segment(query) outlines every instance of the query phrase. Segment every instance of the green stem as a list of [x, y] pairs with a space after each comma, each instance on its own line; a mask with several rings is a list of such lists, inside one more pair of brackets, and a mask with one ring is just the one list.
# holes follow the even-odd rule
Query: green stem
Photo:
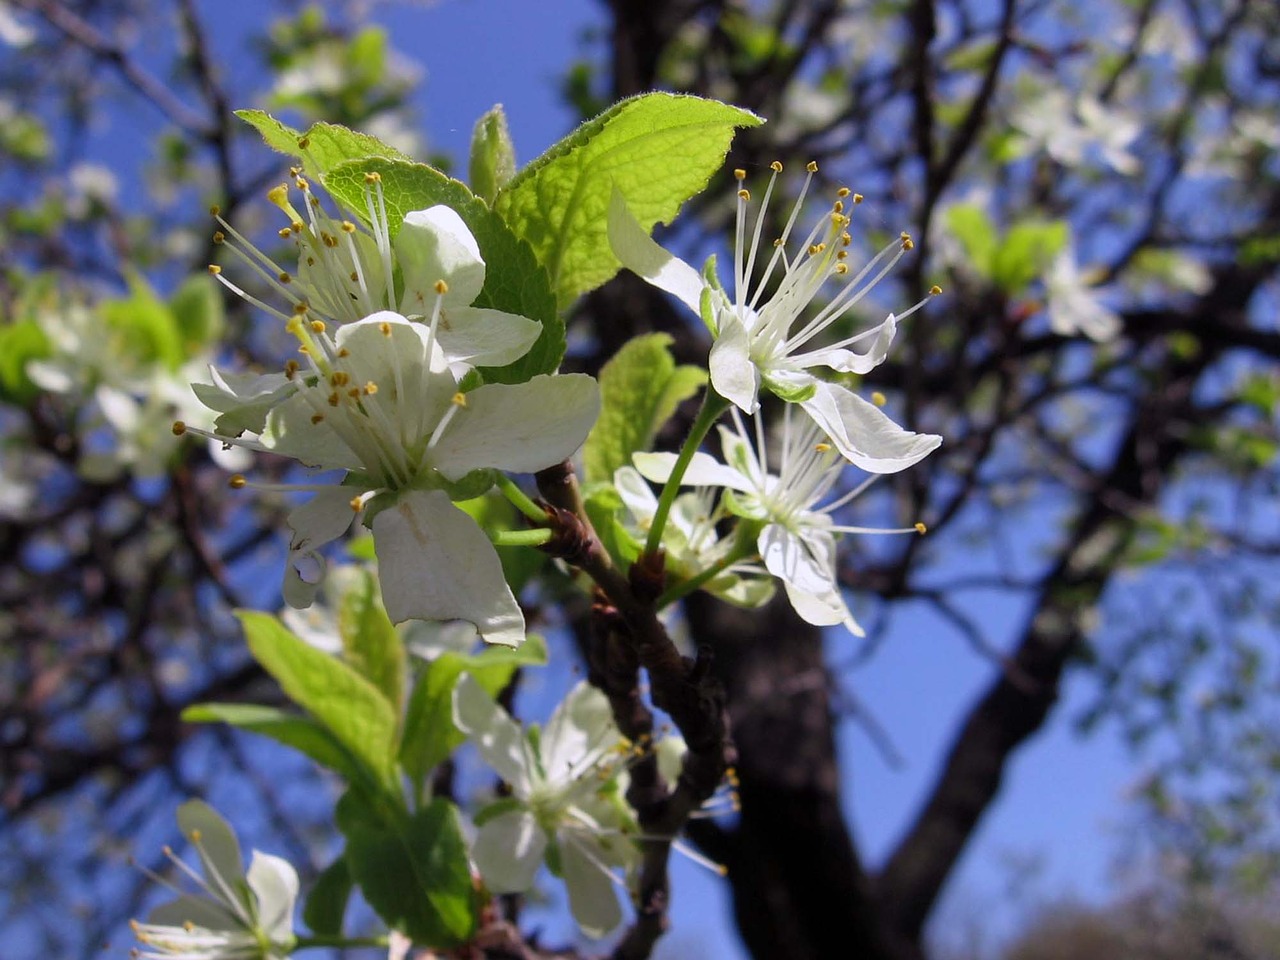
[[294, 950], [325, 947], [379, 947], [386, 948], [389, 944], [389, 937], [385, 935], [379, 936], [350, 938], [339, 935], [312, 935], [310, 936], [299, 936], [295, 938]]
[[524, 516], [535, 523], [542, 524], [547, 523], [547, 514], [545, 510], [537, 505], [517, 484], [504, 474], [498, 474], [497, 486], [500, 491]]
[[684, 475], [694, 454], [714, 423], [729, 406], [729, 402], [708, 385], [701, 408], [686, 440], [680, 451], [672, 472], [661, 491], [658, 506], [646, 540], [645, 553], [652, 556], [660, 549], [662, 535], [672, 506], [677, 495]]
[[509, 546], [540, 546], [549, 542], [554, 535], [550, 529], [544, 527], [539, 529], [525, 530], [497, 531], [490, 534], [491, 542], [496, 546], [502, 547]]
[[700, 588], [737, 562], [756, 552], [756, 542], [761, 526], [758, 522], [740, 521], [735, 529], [735, 542], [733, 548], [723, 558], [694, 576], [673, 585], [663, 592], [655, 602], [656, 609], [660, 610]]

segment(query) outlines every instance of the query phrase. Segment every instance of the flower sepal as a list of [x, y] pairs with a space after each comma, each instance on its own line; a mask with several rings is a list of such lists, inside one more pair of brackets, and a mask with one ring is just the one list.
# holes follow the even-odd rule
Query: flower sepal
[[762, 375], [762, 385], [778, 398], [789, 403], [803, 403], [812, 399], [817, 392], [817, 384], [812, 376], [803, 374], [793, 377], [788, 377], [784, 372], [774, 371]]

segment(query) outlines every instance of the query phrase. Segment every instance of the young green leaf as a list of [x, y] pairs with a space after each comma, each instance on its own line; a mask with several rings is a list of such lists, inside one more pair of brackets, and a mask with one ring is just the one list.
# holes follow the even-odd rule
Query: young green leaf
[[369, 903], [385, 923], [409, 936], [418, 946], [449, 947], [468, 938], [475, 926], [469, 856], [455, 805], [439, 797], [414, 814], [385, 818], [351, 791], [339, 802], [338, 823], [348, 842], [345, 856], [351, 875]]
[[396, 236], [407, 213], [443, 203], [456, 211], [473, 234], [486, 264], [485, 286], [473, 305], [511, 312], [541, 322], [544, 329], [527, 354], [506, 367], [481, 369], [485, 382], [520, 383], [538, 374], [557, 371], [565, 348], [565, 326], [558, 314], [549, 279], [528, 244], [516, 237], [499, 217], [461, 183], [426, 165], [377, 158], [338, 165], [322, 179], [327, 190], [338, 200], [354, 211], [365, 210], [366, 173], [379, 174], [391, 233]]
[[355, 583], [343, 596], [338, 612], [338, 624], [347, 663], [379, 689], [399, 715], [404, 696], [406, 654], [402, 642], [381, 604], [379, 587], [372, 571], [360, 570]]
[[319, 874], [306, 900], [303, 912], [303, 919], [314, 935], [337, 936], [341, 934], [345, 912], [354, 884], [345, 856], [340, 856]]
[[469, 169], [469, 177], [471, 188], [476, 195], [491, 204], [499, 191], [516, 173], [515, 152], [502, 106], [498, 104], [485, 113], [477, 122], [472, 135]]
[[361, 774], [358, 762], [327, 729], [308, 717], [286, 713], [276, 708], [253, 704], [231, 703], [208, 703], [190, 706], [182, 712], [181, 719], [188, 723], [226, 723], [236, 728], [264, 736], [297, 750], [321, 765], [338, 773], [349, 781], [359, 781]]
[[285, 693], [331, 732], [336, 740], [373, 773], [379, 783], [385, 785], [394, 784], [394, 757], [397, 744], [397, 718], [389, 701], [377, 688], [345, 663], [310, 646], [294, 635], [274, 617], [261, 612], [239, 611], [237, 615], [243, 624], [249, 649], [255, 658], [280, 684]]
[[632, 339], [602, 369], [599, 378], [602, 401], [601, 413], [584, 447], [584, 474], [587, 482], [611, 481], [615, 469], [630, 463], [633, 452], [649, 450], [658, 431], [681, 402], [693, 396], [706, 381], [706, 373], [701, 368], [685, 365], [677, 367], [670, 353], [671, 337], [661, 332]]
[[532, 162], [498, 193], [494, 206], [515, 233], [530, 243], [539, 260], [549, 271], [560, 308], [565, 309], [577, 296], [607, 281], [620, 268], [607, 240], [606, 215], [612, 191], [617, 188], [644, 229], [673, 220], [683, 203], [703, 189], [722, 163], [736, 128], [758, 125], [763, 120], [749, 112], [720, 102], [666, 93], [652, 93], [625, 100], [582, 126]]
[[1057, 255], [1065, 246], [1069, 238], [1068, 224], [1064, 221], [1023, 221], [1012, 226], [993, 257], [991, 275], [993, 282], [1008, 295], [1020, 294], [1031, 282], [1042, 276]]
[[310, 177], [318, 178], [343, 162], [374, 157], [409, 160], [403, 153], [371, 136], [334, 124], [319, 122], [312, 125], [305, 134], [290, 127], [261, 110], [236, 110], [236, 116], [256, 129], [268, 145], [277, 151], [300, 159], [303, 171]]

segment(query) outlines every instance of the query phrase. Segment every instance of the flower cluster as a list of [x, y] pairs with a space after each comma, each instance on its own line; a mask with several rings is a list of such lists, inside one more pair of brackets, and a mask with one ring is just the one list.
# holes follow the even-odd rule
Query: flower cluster
[[[309, 606], [325, 570], [320, 548], [344, 534], [355, 516], [363, 513], [373, 533], [385, 606], [392, 620], [468, 620], [489, 643], [516, 645], [524, 639], [524, 619], [486, 534], [453, 501], [476, 496], [492, 486], [496, 471], [533, 472], [560, 462], [579, 448], [595, 420], [600, 402], [595, 380], [582, 374], [536, 376], [524, 383], [472, 385], [471, 368], [507, 364], [529, 350], [541, 325], [522, 317], [468, 306], [484, 285], [485, 265], [473, 236], [457, 213], [443, 205], [407, 214], [394, 243], [395, 270], [385, 214], [372, 193], [373, 238], [348, 223], [327, 220], [300, 178], [311, 223], [306, 227], [279, 190], [272, 194], [295, 219], [286, 231], [299, 244], [300, 266], [296, 284], [225, 224], [218, 236], [263, 277], [270, 279], [293, 304], [291, 313], [276, 312], [299, 343], [299, 355], [276, 374], [236, 375], [212, 371], [212, 383], [195, 388], [205, 404], [221, 413], [212, 436], [228, 444], [276, 454], [337, 475], [334, 483], [263, 484], [235, 475], [232, 486], [313, 492], [315, 496], [289, 514], [293, 533], [283, 592], [291, 607]], [[395, 277], [404, 277], [398, 312], [381, 308], [392, 298]]]

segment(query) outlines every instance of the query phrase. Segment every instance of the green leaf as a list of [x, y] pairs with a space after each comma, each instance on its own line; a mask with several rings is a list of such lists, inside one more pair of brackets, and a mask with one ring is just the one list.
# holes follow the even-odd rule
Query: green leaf
[[461, 183], [424, 164], [374, 159], [338, 165], [324, 179], [325, 188], [338, 200], [356, 212], [364, 209], [365, 174], [373, 171], [380, 175], [391, 234], [397, 234], [407, 213], [443, 203], [456, 211], [472, 232], [486, 264], [485, 284], [474, 305], [513, 313], [541, 322], [544, 329], [526, 356], [503, 368], [481, 368], [485, 382], [520, 383], [538, 374], [555, 372], [565, 350], [565, 326], [559, 315], [548, 278], [528, 244], [516, 237], [499, 217]]
[[98, 307], [105, 327], [117, 341], [121, 353], [141, 363], [159, 363], [174, 371], [186, 360], [186, 353], [174, 315], [166, 303], [159, 298], [147, 282], [140, 275], [134, 274], [128, 278], [130, 296], [104, 302]]
[[351, 791], [338, 804], [338, 823], [348, 842], [345, 856], [351, 875], [369, 903], [385, 923], [409, 936], [419, 946], [442, 948], [452, 946], [470, 937], [475, 925], [469, 857], [456, 806], [440, 797], [411, 816], [382, 817]]
[[389, 701], [378, 689], [347, 664], [310, 646], [287, 630], [275, 617], [260, 612], [238, 611], [237, 615], [243, 624], [249, 648], [255, 658], [280, 684], [285, 693], [328, 729], [337, 741], [374, 774], [381, 786], [394, 784], [394, 756], [397, 744], [397, 718]]
[[242, 730], [265, 736], [299, 751], [321, 765], [338, 773], [349, 781], [360, 779], [360, 769], [357, 761], [327, 729], [308, 717], [287, 713], [276, 708], [253, 704], [231, 703], [207, 703], [189, 706], [181, 713], [181, 719], [188, 723], [225, 723]]
[[399, 760], [409, 777], [420, 784], [427, 774], [466, 739], [453, 723], [452, 694], [459, 676], [468, 671], [491, 696], [505, 687], [517, 667], [546, 664], [546, 646], [540, 637], [530, 634], [519, 648], [491, 647], [474, 656], [451, 653], [443, 653], [425, 667], [411, 695], [405, 718], [405, 726]]
[[998, 240], [995, 226], [982, 208], [975, 204], [962, 204], [951, 207], [946, 214], [946, 226], [960, 243], [974, 272], [983, 279], [990, 279]]
[[540, 262], [548, 269], [560, 308], [566, 308], [577, 296], [606, 282], [620, 268], [607, 240], [606, 215], [613, 188], [621, 192], [633, 214], [645, 229], [673, 220], [684, 202], [702, 190], [722, 163], [736, 127], [758, 126], [762, 119], [747, 111], [716, 101], [666, 93], [650, 93], [626, 100], [584, 124], [522, 170], [499, 194], [494, 205], [513, 231], [531, 244]]
[[[304, 134], [288, 126], [261, 110], [238, 110], [235, 115], [256, 129], [268, 145], [279, 152], [301, 159], [304, 172], [314, 178], [318, 178], [343, 162], [373, 157], [409, 160], [403, 153], [371, 136], [334, 124], [319, 122], [312, 125]], [[355, 210], [364, 207], [362, 202]]]
[[500, 189], [512, 179], [516, 171], [515, 152], [502, 106], [497, 104], [477, 121], [472, 135], [469, 169], [469, 178], [472, 191], [491, 205]]
[[669, 349], [672, 338], [663, 332], [635, 338], [623, 346], [602, 369], [599, 376], [602, 402], [601, 413], [586, 442], [583, 453], [585, 482], [610, 481], [616, 468], [630, 463], [633, 452], [650, 449], [657, 432], [681, 402], [693, 396], [706, 381], [706, 372], [694, 366], [676, 366]]
[[345, 856], [338, 856], [319, 876], [307, 897], [303, 912], [303, 920], [314, 935], [325, 936], [341, 936], [345, 912], [354, 884]]
[[1069, 227], [1065, 221], [1042, 222], [1036, 221], [1024, 221], [1011, 227], [991, 262], [991, 280], [1007, 294], [1018, 294], [1045, 272], [1054, 258], [1065, 246], [1069, 237]]
[[380, 691], [398, 716], [404, 697], [406, 655], [401, 640], [382, 606], [377, 580], [369, 570], [358, 570], [355, 585], [343, 595], [338, 612], [338, 628], [342, 639], [346, 662]]
[[[468, 514], [488, 533], [529, 529], [523, 517], [505, 497], [495, 491], [489, 491], [485, 495], [461, 501], [456, 501], [454, 505]], [[497, 551], [505, 579], [516, 596], [546, 565], [551, 558], [541, 550], [522, 548], [504, 548]]]
[[35, 320], [28, 319], [0, 327], [0, 401], [21, 404], [26, 404], [39, 394], [40, 390], [29, 378], [26, 371], [28, 361], [46, 358], [52, 353], [48, 338]]
[[224, 301], [217, 284], [206, 274], [201, 273], [192, 276], [182, 283], [169, 302], [169, 308], [177, 328], [184, 355], [189, 358], [203, 348], [212, 344], [221, 337], [224, 325]]

